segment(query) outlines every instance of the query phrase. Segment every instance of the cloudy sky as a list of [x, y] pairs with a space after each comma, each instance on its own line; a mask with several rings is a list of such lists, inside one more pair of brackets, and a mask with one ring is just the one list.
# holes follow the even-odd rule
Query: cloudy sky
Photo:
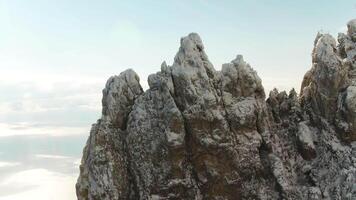
[[356, 17], [356, 1], [284, 1], [280, 0], [258, 1], [218, 1], [202, 0], [190, 1], [186, 0], [168, 1], [149, 0], [138, 1], [134, 0], [126, 1], [106, 0], [102, 1], [80, 0], [73, 1], [67, 0], [0, 0], [0, 169], [0, 199], [75, 199], [74, 187], [80, 155], [91, 125], [100, 115], [101, 90], [109, 77], [128, 68], [133, 68], [140, 75], [142, 87], [147, 88], [147, 76], [159, 70], [163, 60], [170, 65], [179, 46], [179, 38], [191, 32], [199, 33], [205, 45], [207, 54], [218, 71], [223, 63], [231, 61], [237, 54], [241, 54], [258, 72], [266, 89], [270, 91], [273, 87], [289, 90], [294, 86], [298, 91], [304, 73], [311, 67], [311, 50], [316, 33], [320, 31], [337, 36], [337, 32], [344, 32], [346, 21]]

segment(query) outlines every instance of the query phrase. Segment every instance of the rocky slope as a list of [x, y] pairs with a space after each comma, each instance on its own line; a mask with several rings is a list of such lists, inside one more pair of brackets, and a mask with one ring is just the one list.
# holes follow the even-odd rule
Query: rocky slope
[[109, 79], [103, 92], [103, 104], [102, 117], [93, 126], [83, 154], [78, 181], [76, 186], [78, 199], [114, 200], [119, 199], [251, 199], [356, 199], [356, 20], [350, 20], [347, 34], [339, 34], [337, 43], [333, 37], [327, 34], [318, 34], [315, 40], [311, 70], [306, 73], [299, 97], [293, 89], [289, 94], [272, 90], [266, 100], [261, 80], [248, 63], [239, 55], [229, 63], [224, 64], [221, 71], [216, 71], [209, 61], [200, 38], [197, 34], [193, 33], [181, 39], [181, 47], [176, 55], [172, 67], [163, 62], [160, 72], [150, 75], [148, 79], [149, 87], [148, 91], [143, 91], [139, 83], [139, 78], [133, 70], [127, 70]]

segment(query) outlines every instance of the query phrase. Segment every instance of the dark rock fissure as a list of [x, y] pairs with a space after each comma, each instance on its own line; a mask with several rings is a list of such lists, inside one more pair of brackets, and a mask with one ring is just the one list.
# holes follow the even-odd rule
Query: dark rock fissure
[[[177, 102], [175, 96], [176, 96], [174, 92], [173, 95], [170, 91], [170, 95], [171, 95], [173, 99], [175, 104], [180, 112], [183, 119], [183, 123], [185, 136], [184, 137], [184, 141], [186, 156], [185, 160], [186, 160], [188, 166], [191, 166], [191, 174], [193, 178], [193, 184], [196, 184], [196, 188], [197, 186], [199, 191], [199, 180], [192, 161], [192, 154], [193, 156], [192, 150], [190, 145], [191, 143], [191, 135], [190, 130], [188, 127], [188, 122], [187, 124], [186, 119], [184, 116], [182, 108]], [[174, 80], [174, 78], [171, 74], [171, 77], [173, 85], [173, 89], [176, 88]]]

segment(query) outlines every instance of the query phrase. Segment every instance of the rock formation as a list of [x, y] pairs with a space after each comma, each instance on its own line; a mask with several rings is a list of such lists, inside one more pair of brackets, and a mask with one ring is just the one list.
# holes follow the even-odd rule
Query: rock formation
[[221, 71], [216, 71], [209, 61], [200, 38], [197, 34], [193, 33], [181, 39], [181, 46], [171, 67], [164, 62], [161, 66], [161, 71], [148, 77], [149, 90], [143, 91], [139, 83], [139, 78], [133, 70], [127, 70], [109, 79], [103, 92], [103, 104], [102, 117], [93, 126], [88, 140], [83, 152], [80, 174], [76, 187], [78, 200], [157, 199], [186, 199], [190, 200], [211, 199], [221, 200], [230, 199], [356, 199], [356, 19], [349, 21], [347, 34], [338, 34], [338, 44], [330, 34], [318, 34], [315, 41], [312, 57], [312, 68], [305, 75], [299, 97], [293, 89], [289, 94], [273, 89], [266, 100], [262, 82], [256, 73], [240, 54], [229, 63], [223, 65]]

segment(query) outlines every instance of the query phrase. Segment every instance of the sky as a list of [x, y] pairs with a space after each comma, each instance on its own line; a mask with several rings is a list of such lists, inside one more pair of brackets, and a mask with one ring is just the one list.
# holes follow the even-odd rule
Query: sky
[[[202, 38], [207, 55], [217, 71], [221, 69], [221, 65], [234, 59], [237, 54], [242, 54], [244, 58], [259, 74], [267, 93], [275, 87], [281, 90], [299, 89], [304, 74], [311, 66], [311, 54], [314, 39], [318, 31], [331, 34], [336, 38], [338, 32], [346, 32], [346, 22], [356, 17], [356, 0], [330, 1], [314, 0], [289, 1], [277, 0], [243, 1], [181, 0], [161, 1], [155, 0], [127, 1], [105, 0], [101, 1], [87, 0], [30, 0], [0, 0], [0, 170], [0, 199], [26, 199], [30, 197], [38, 199], [75, 199], [74, 185], [78, 172], [78, 163], [91, 125], [101, 115], [101, 91], [109, 77], [118, 74], [128, 68], [132, 68], [139, 74], [142, 86], [147, 89], [147, 76], [160, 70], [160, 65], [164, 61], [171, 65], [175, 54], [178, 50], [180, 38], [192, 32], [198, 33]], [[63, 190], [60, 194], [65, 196], [53, 195], [57, 190]]]

